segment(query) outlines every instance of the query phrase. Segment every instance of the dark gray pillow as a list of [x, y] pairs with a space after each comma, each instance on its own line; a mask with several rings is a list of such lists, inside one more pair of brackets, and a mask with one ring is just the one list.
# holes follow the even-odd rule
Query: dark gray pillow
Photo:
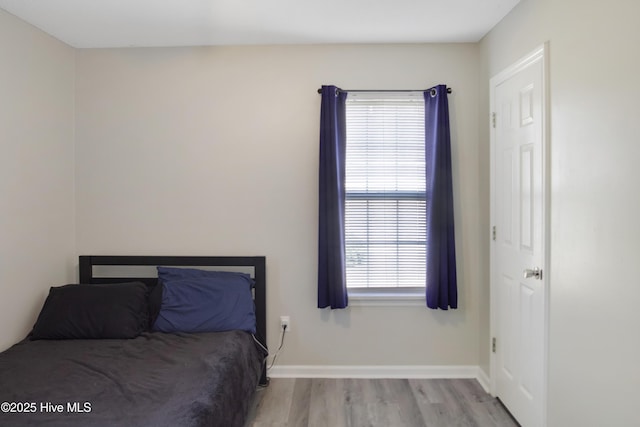
[[150, 330], [152, 326], [153, 326], [159, 314], [161, 308], [163, 292], [163, 284], [159, 279], [156, 284], [149, 288], [148, 302], [149, 318], [149, 322], [148, 326]]
[[102, 339], [106, 338], [117, 339], [134, 338], [147, 329], [149, 318], [147, 295], [148, 290], [146, 285], [140, 282], [114, 284], [68, 285], [57, 287], [51, 287], [49, 294], [39, 315], [31, 335], [31, 339]]

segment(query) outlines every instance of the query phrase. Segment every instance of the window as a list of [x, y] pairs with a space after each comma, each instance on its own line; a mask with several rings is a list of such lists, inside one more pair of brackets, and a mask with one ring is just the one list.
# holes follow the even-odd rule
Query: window
[[424, 101], [422, 92], [395, 93], [349, 93], [346, 103], [347, 136], [345, 234], [347, 288], [350, 296], [381, 295], [387, 297], [406, 295], [424, 295], [426, 269], [425, 172], [425, 130]]

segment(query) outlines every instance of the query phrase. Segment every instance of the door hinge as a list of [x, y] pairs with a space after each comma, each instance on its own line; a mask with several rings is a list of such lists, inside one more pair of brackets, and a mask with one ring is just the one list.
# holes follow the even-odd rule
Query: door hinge
[[494, 336], [492, 339], [492, 352], [495, 353], [496, 353], [496, 339]]
[[492, 112], [492, 127], [495, 128], [496, 128], [496, 113], [494, 112]]
[[496, 226], [493, 226], [492, 229], [492, 240], [495, 241], [496, 241]]

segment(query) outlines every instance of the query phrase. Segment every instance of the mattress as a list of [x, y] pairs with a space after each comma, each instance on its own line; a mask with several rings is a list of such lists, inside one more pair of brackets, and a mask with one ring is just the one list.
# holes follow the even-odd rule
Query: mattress
[[176, 427], [216, 426], [227, 427], [242, 426], [261, 373], [264, 355], [249, 333], [242, 331], [167, 334], [158, 332], [145, 333], [133, 339], [59, 340], [24, 340], [0, 354], [0, 425], [14, 426], [167, 426]]

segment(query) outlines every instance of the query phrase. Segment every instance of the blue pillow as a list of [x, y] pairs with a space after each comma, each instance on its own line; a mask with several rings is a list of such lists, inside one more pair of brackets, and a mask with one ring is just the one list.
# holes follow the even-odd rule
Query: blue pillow
[[251, 289], [253, 281], [248, 274], [239, 273], [165, 267], [158, 267], [158, 277], [163, 287], [163, 291], [161, 308], [153, 327], [157, 331], [170, 333], [177, 332], [214, 332], [234, 330], [243, 330], [248, 332], [255, 333], [256, 329], [254, 306]]
[[245, 277], [251, 281], [253, 281], [248, 274], [235, 272], [221, 271], [212, 271], [199, 269], [189, 268], [163, 267], [157, 267], [159, 281], [166, 282], [172, 280], [181, 280], [187, 278], [232, 278], [239, 275]]

